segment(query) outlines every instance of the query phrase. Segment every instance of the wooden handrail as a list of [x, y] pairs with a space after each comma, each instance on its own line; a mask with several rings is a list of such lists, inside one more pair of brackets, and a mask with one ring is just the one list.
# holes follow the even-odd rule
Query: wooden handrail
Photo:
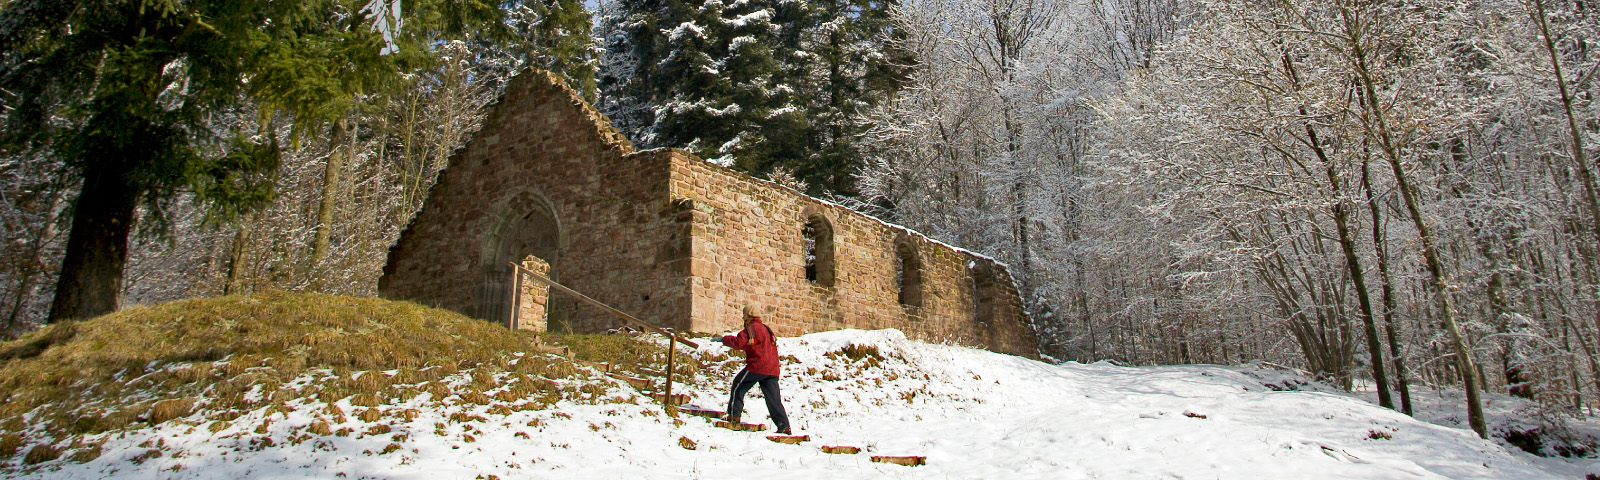
[[[619, 310], [557, 283], [552, 280], [532, 271], [526, 269], [514, 262], [507, 262], [514, 268], [516, 291], [513, 296], [520, 302], [521, 294], [520, 287], [521, 275], [526, 274], [559, 290], [626, 320], [651, 329], [668, 337], [669, 341], [665, 377], [665, 393], [662, 398], [663, 405], [668, 414], [676, 416], [676, 406], [672, 404], [673, 373], [675, 365], [675, 342], [680, 342], [698, 349], [698, 344], [654, 325], [645, 322]], [[516, 328], [517, 319], [520, 313], [520, 309], [514, 301], [511, 325]]]
[[[574, 296], [583, 301], [619, 317], [667, 336], [672, 340], [683, 343], [691, 347], [698, 348], [698, 344], [668, 331], [660, 327], [650, 324], [619, 310], [557, 283], [550, 279], [532, 271], [528, 270], [513, 262], [508, 262], [515, 270], [547, 284], [556, 289]], [[521, 292], [516, 292], [519, 297]]]

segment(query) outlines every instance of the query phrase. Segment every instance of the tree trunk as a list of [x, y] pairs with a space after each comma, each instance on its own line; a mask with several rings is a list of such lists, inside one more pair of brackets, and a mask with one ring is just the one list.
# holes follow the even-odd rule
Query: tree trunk
[[[1375, 323], [1372, 303], [1367, 288], [1365, 276], [1354, 248], [1354, 241], [1348, 225], [1348, 204], [1341, 196], [1333, 207], [1333, 212], [1343, 255], [1357, 295], [1371, 366], [1371, 372], [1377, 387], [1380, 407], [1394, 409], [1382, 356], [1382, 348]], [[1326, 168], [1330, 181], [1334, 186], [1334, 194], [1338, 196], [1338, 180], [1331, 165]]]
[[323, 194], [319, 207], [312, 255], [309, 267], [312, 275], [311, 284], [315, 290], [322, 290], [321, 280], [323, 265], [327, 257], [331, 241], [331, 226], [334, 207], [338, 199], [339, 176], [349, 151], [344, 142], [348, 120], [341, 120], [334, 125], [330, 135], [333, 145], [327, 160], [323, 185]]
[[1583, 135], [1580, 129], [1578, 120], [1574, 112], [1573, 99], [1565, 80], [1559, 55], [1550, 31], [1543, 0], [1534, 0], [1529, 13], [1538, 28], [1543, 39], [1543, 44], [1550, 58], [1563, 109], [1568, 125], [1574, 164], [1578, 169], [1584, 188], [1586, 206], [1594, 223], [1592, 232], [1600, 241], [1600, 202], [1597, 198], [1596, 188], [1586, 154]]
[[[1343, 257], [1357, 295], [1370, 359], [1371, 373], [1375, 382], [1380, 406], [1394, 410], [1382, 357], [1382, 352], [1375, 323], [1372, 304], [1361, 265], [1355, 250], [1355, 242], [1349, 228], [1349, 204], [1342, 194], [1341, 183], [1334, 164], [1327, 154], [1309, 118], [1307, 109], [1303, 104], [1298, 108], [1310, 146], [1322, 165], [1330, 187], [1331, 196], [1335, 203], [1331, 208]], [[1299, 78], [1290, 56], [1286, 52], [1282, 57], [1286, 72], [1295, 90], [1299, 90]]]
[[128, 251], [128, 239], [135, 220], [135, 209], [138, 196], [136, 189], [128, 183], [126, 172], [121, 169], [87, 169], [82, 188], [73, 211], [73, 220], [67, 241], [65, 255], [47, 322], [88, 319], [114, 311], [117, 307], [121, 292], [123, 273]]
[[1350, 56], [1364, 97], [1361, 102], [1372, 125], [1393, 172], [1398, 187], [1418, 235], [1426, 266], [1432, 280], [1432, 287], [1441, 309], [1440, 315], [1451, 341], [1451, 345], [1466, 394], [1469, 425], [1481, 438], [1488, 438], [1480, 394], [1478, 371], [1457, 321], [1449, 286], [1431, 227], [1422, 212], [1416, 190], [1407, 177], [1401, 159], [1399, 148], [1395, 143], [1384, 113], [1380, 108], [1374, 80], [1369, 69], [1361, 36], [1366, 28], [1347, 5], [1341, 11]]
[[1533, 5], [1529, 12], [1543, 39], [1543, 44], [1550, 57], [1551, 63], [1568, 125], [1574, 164], [1578, 169], [1584, 189], [1584, 200], [1592, 221], [1591, 232], [1596, 236], [1596, 240], [1600, 242], [1600, 203], [1589, 164], [1587, 159], [1584, 138], [1579, 126], [1579, 122], [1574, 112], [1573, 99], [1565, 80], [1559, 55], [1549, 28], [1549, 24], [1543, 0], [1533, 0]]
[[49, 280], [48, 276], [39, 281], [32, 280], [35, 276], [48, 270], [45, 264], [45, 245], [58, 235], [58, 225], [53, 214], [62, 203], [66, 201], [65, 192], [53, 190], [48, 194], [51, 199], [42, 231], [37, 231], [30, 243], [31, 250], [27, 255], [26, 265], [16, 274], [17, 286], [7, 308], [6, 319], [0, 331], [4, 338], [13, 338], [26, 330], [19, 328], [27, 300], [35, 293], [40, 285]]
[[1393, 315], [1397, 307], [1390, 277], [1386, 243], [1382, 235], [1381, 210], [1372, 192], [1367, 159], [1362, 160], [1362, 183], [1372, 220], [1372, 235], [1378, 264], [1381, 296], [1385, 328], [1390, 354], [1394, 367], [1395, 383], [1401, 398], [1401, 411], [1407, 415], [1414, 415], [1404, 363], [1404, 356], [1399, 345], [1399, 336]]
[[253, 214], [242, 220], [234, 237], [230, 252], [226, 282], [224, 286], [224, 294], [235, 294], [242, 293], [243, 287], [243, 265], [245, 260], [246, 246], [250, 241], [253, 224]]

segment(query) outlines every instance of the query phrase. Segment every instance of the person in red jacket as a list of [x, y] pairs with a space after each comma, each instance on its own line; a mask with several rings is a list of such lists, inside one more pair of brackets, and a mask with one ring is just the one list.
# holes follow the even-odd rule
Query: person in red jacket
[[775, 337], [770, 328], [763, 324], [755, 307], [747, 306], [743, 309], [744, 327], [737, 335], [722, 336], [721, 342], [728, 347], [743, 350], [746, 354], [746, 366], [733, 379], [726, 420], [735, 424], [739, 423], [745, 394], [756, 384], [760, 385], [769, 413], [773, 420], [778, 433], [787, 435], [791, 433], [789, 422], [781, 401], [778, 378], [780, 373]]

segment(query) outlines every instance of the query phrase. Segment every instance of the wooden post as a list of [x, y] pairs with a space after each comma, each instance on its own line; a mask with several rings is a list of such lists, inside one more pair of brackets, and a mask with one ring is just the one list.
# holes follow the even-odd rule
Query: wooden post
[[513, 332], [519, 328], [520, 312], [520, 303], [522, 296], [522, 275], [518, 274], [521, 267], [514, 264], [513, 273], [513, 279], [512, 298], [510, 304], [511, 310], [507, 325]]
[[675, 406], [673, 405], [672, 392], [674, 369], [674, 365], [676, 340], [670, 337], [669, 338], [667, 357], [666, 378], [665, 396], [663, 398], [663, 402], [664, 410], [671, 412], [675, 411]]

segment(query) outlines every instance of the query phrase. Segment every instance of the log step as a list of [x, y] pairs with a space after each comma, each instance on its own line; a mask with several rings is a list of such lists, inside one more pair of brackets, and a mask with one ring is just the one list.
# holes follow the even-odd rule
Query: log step
[[658, 392], [645, 392], [645, 394], [659, 402], [669, 405], [676, 406], [687, 404], [691, 398], [686, 394], [672, 394], [669, 402], [663, 400], [665, 395]]
[[862, 450], [858, 447], [850, 446], [822, 446], [821, 450], [826, 453], [833, 454], [857, 454]]
[[605, 362], [592, 362], [580, 360], [569, 359], [570, 362], [577, 365], [587, 366], [596, 370], [602, 373], [612, 373], [612, 365]]
[[803, 442], [811, 441], [809, 435], [775, 435], [771, 436], [766, 436], [767, 439], [774, 442], [794, 445]]
[[725, 413], [724, 411], [707, 408], [691, 404], [680, 407], [676, 410], [679, 412], [714, 419], [721, 419]]
[[713, 423], [716, 427], [739, 431], [763, 431], [766, 429], [766, 425], [762, 424], [756, 424], [740, 423], [736, 424], [721, 420], [718, 420]]
[[890, 463], [907, 466], [913, 466], [926, 465], [926, 456], [872, 456], [870, 461], [881, 463]]
[[652, 383], [649, 379], [611, 373], [610, 376], [617, 379], [625, 381], [635, 388], [641, 390], [647, 390], [652, 388]]

